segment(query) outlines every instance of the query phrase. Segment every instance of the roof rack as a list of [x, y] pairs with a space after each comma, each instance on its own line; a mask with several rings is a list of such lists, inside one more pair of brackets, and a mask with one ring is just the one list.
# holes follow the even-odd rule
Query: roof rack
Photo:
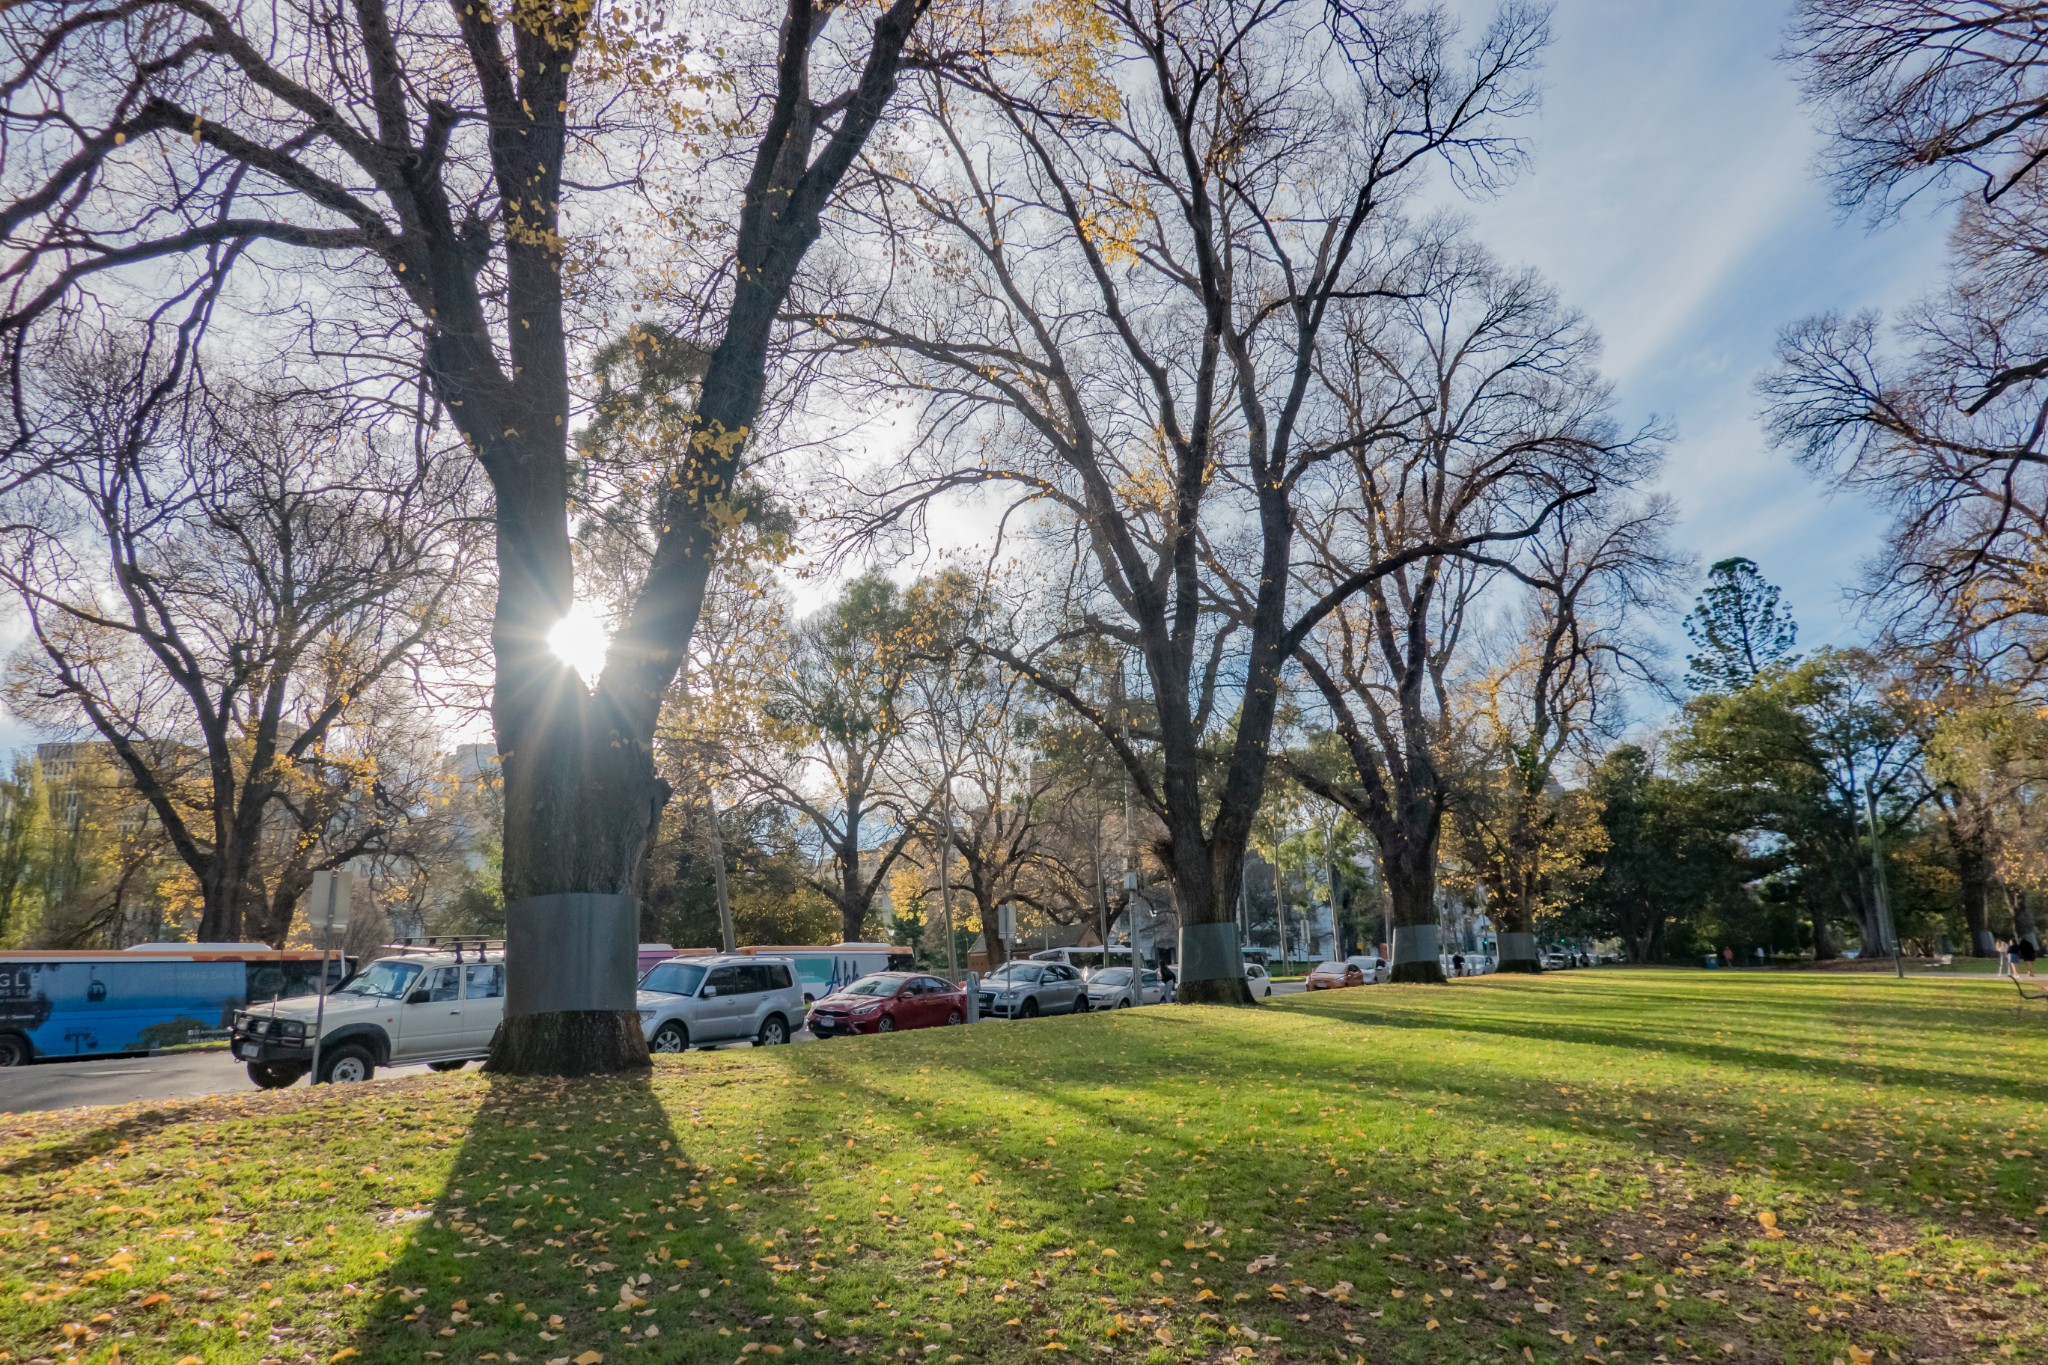
[[486, 951], [503, 951], [506, 941], [480, 936], [447, 935], [410, 938], [383, 945], [392, 955], [439, 953], [453, 952], [457, 963], [463, 962], [465, 950], [472, 954], [471, 961], [482, 961]]

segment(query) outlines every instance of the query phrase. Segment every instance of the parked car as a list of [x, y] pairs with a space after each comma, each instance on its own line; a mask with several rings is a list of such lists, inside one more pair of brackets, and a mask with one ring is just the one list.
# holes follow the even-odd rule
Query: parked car
[[1259, 962], [1247, 961], [1245, 965], [1245, 974], [1251, 993], [1255, 999], [1270, 998], [1273, 994], [1272, 982], [1265, 966]]
[[817, 1038], [962, 1024], [967, 1016], [967, 992], [934, 976], [901, 972], [885, 972], [865, 976], [814, 1004], [805, 1022]]
[[652, 968], [642, 977], [635, 1005], [651, 1051], [671, 1054], [724, 1042], [750, 1039], [757, 1045], [785, 1045], [804, 1014], [803, 993], [789, 959], [722, 954], [698, 958], [670, 959]]
[[1358, 965], [1350, 961], [1340, 962], [1322, 962], [1307, 975], [1304, 985], [1306, 990], [1312, 991], [1366, 985], [1366, 977]]
[[979, 1013], [995, 1017], [1030, 1018], [1044, 1014], [1088, 1011], [1091, 1002], [1078, 970], [1063, 964], [1012, 960], [981, 979], [979, 998]]
[[1387, 961], [1376, 953], [1353, 955], [1347, 958], [1347, 962], [1358, 967], [1365, 979], [1366, 984], [1386, 983], [1390, 975], [1390, 966]]
[[401, 951], [373, 962], [343, 980], [320, 1006], [319, 996], [301, 997], [234, 1014], [230, 1047], [255, 1084], [266, 1089], [288, 1087], [313, 1069], [316, 1018], [320, 1023], [316, 1083], [369, 1081], [378, 1067], [424, 1063], [437, 1070], [459, 1070], [467, 1061], [483, 1059], [504, 1014], [504, 969], [502, 949], [474, 946]]
[[1098, 969], [1085, 978], [1090, 1009], [1111, 1009], [1160, 1003], [1164, 996], [1163, 982], [1157, 972], [1124, 966], [1114, 966]]
[[1542, 953], [1541, 958], [1541, 966], [1546, 971], [1554, 971], [1563, 970], [1571, 966], [1571, 962], [1566, 954], [1557, 950], [1549, 950]]

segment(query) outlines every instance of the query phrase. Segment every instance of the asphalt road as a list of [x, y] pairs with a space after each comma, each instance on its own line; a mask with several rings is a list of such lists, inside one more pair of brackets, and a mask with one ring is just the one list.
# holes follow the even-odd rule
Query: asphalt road
[[[24, 1067], [0, 1069], [0, 1115], [254, 1091], [244, 1067], [224, 1050], [187, 1052], [148, 1057], [48, 1061]], [[1301, 992], [1300, 982], [1276, 982], [1273, 987], [1275, 998]], [[426, 1068], [411, 1066], [378, 1070], [379, 1077], [422, 1073]], [[807, 1030], [798, 1030], [793, 1036], [797, 1042], [813, 1041]]]
[[[47, 1061], [23, 1067], [0, 1069], [0, 1115], [255, 1091], [243, 1065], [223, 1049], [145, 1057]], [[377, 1078], [425, 1073], [424, 1066], [404, 1066], [377, 1070]], [[796, 1031], [793, 1041], [814, 1041], [806, 1030]], [[746, 1047], [752, 1044], [740, 1042], [721, 1046]]]

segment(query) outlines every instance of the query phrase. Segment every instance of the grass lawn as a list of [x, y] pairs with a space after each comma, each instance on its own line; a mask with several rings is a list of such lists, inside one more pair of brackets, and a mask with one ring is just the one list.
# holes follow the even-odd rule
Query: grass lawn
[[2020, 1015], [2004, 982], [1604, 970], [1545, 977], [1330, 992], [1247, 1010], [1172, 1008], [674, 1058], [636, 1082], [506, 1083], [475, 1074], [30, 1117], [0, 1139], [0, 1360], [619, 1362], [803, 1360], [1034, 1361], [1831, 1361], [2048, 1359], [2042, 1156], [2048, 1149], [2048, 1014]]

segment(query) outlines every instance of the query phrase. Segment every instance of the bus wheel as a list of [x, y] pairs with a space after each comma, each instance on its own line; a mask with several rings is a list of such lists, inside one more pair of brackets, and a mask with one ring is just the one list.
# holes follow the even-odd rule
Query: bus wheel
[[348, 1083], [369, 1081], [374, 1075], [374, 1062], [369, 1052], [359, 1045], [345, 1044], [324, 1052], [321, 1058], [319, 1081], [329, 1083]]
[[33, 1060], [33, 1050], [25, 1037], [21, 1034], [9, 1032], [0, 1032], [0, 1067], [9, 1067], [26, 1065]]
[[306, 1074], [308, 1067], [288, 1062], [273, 1063], [250, 1062], [246, 1068], [251, 1081], [262, 1089], [278, 1089], [290, 1087]]

